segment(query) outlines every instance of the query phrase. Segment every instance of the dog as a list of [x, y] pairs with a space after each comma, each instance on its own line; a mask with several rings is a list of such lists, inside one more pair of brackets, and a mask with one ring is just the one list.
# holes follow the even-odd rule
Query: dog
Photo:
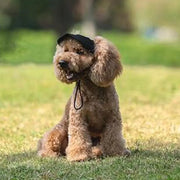
[[120, 61], [120, 56], [118, 51], [114, 45], [103, 37], [98, 36], [93, 40], [87, 37], [77, 34], [66, 34], [58, 39], [56, 50], [53, 61], [56, 76], [58, 80], [67, 84], [75, 82], [76, 85], [72, 95], [67, 102], [62, 120], [52, 129], [45, 134], [42, 139], [39, 140], [38, 147], [38, 155], [42, 157], [57, 157], [66, 155], [68, 161], [84, 161], [93, 158], [97, 158], [101, 156], [130, 156], [130, 151], [126, 148], [125, 141], [122, 134], [122, 122], [119, 107], [119, 100], [113, 82], [116, 77], [122, 73], [122, 65]]

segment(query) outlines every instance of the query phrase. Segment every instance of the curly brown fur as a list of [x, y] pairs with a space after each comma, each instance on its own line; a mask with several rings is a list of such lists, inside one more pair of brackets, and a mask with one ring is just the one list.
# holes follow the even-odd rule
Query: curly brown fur
[[[75, 89], [67, 104], [64, 115], [61, 121], [50, 131], [45, 134], [43, 138], [39, 141], [38, 152], [39, 156], [46, 156], [57, 157], [66, 154], [68, 161], [80, 161], [98, 157], [102, 155], [114, 156], [115, 155], [129, 155], [130, 151], [125, 148], [125, 141], [122, 135], [122, 126], [121, 115], [119, 109], [119, 103], [117, 94], [114, 86], [113, 81], [122, 71], [122, 67], [119, 54], [116, 48], [108, 41], [101, 37], [96, 37], [94, 41], [95, 43], [95, 53], [92, 54], [82, 47], [82, 45], [75, 40], [71, 39], [64, 40], [60, 45], [57, 45], [57, 49], [55, 54], [53, 63], [54, 63], [56, 77], [61, 81], [67, 83], [77, 82], [79, 79], [81, 82], [81, 91], [84, 102], [83, 106], [79, 111], [74, 108]], [[65, 68], [59, 64], [61, 60], [66, 61], [69, 65]], [[77, 103], [81, 103], [81, 98], [78, 93], [77, 99]]]

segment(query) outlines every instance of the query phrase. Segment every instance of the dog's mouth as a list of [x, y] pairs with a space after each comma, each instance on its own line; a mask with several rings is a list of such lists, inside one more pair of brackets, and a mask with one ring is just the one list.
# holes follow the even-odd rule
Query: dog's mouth
[[79, 74], [75, 72], [70, 70], [67, 68], [68, 69], [63, 69], [63, 70], [68, 81], [75, 81], [77, 78], [77, 74]]
[[75, 80], [75, 79], [77, 75], [77, 74], [78, 73], [74, 72], [67, 67], [61, 67], [59, 64], [58, 67], [60, 70], [63, 70], [68, 81], [72, 81]]
[[67, 80], [74, 80], [76, 75], [76, 73], [69, 70], [63, 70], [65, 71]]

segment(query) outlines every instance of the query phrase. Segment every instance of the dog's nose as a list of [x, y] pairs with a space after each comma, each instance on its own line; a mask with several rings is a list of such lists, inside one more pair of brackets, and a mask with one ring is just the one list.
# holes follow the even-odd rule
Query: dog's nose
[[68, 62], [64, 60], [60, 60], [59, 63], [60, 67], [63, 68], [68, 68]]

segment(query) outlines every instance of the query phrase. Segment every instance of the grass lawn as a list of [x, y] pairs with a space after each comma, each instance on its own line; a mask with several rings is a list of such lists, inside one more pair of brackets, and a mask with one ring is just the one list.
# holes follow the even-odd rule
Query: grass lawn
[[65, 103], [72, 92], [73, 85], [68, 85], [60, 83], [55, 78], [52, 65], [36, 65], [32, 64], [16, 65], [9, 65], [1, 64], [0, 69], [0, 180], [10, 179], [14, 180], [43, 179], [53, 180], [58, 179], [73, 180], [80, 179], [95, 180], [144, 179], [161, 179], [176, 180], [180, 179], [180, 80], [180, 68], [171, 68], [160, 66], [125, 66], [123, 75], [115, 81], [120, 100], [120, 104], [124, 125], [123, 133], [127, 141], [127, 145], [131, 149], [132, 154], [129, 158], [115, 157], [111, 157], [78, 163], [68, 163], [65, 158], [53, 159], [42, 159], [36, 156], [36, 145], [38, 140], [42, 135], [46, 131], [57, 123], [60, 119], [64, 110]]
[[[101, 32], [100, 35], [101, 35], [114, 43], [120, 51], [122, 58], [123, 64], [134, 65], [161, 65], [177, 67], [178, 65], [180, 68], [180, 42], [170, 43], [163, 43], [145, 39], [145, 38], [137, 34], [123, 34], [116, 32]], [[0, 63], [6, 63], [15, 64], [31, 62], [38, 63], [51, 63], [53, 54], [55, 49], [57, 36], [53, 32], [49, 31], [38, 31], [22, 30], [20, 31], [14, 31], [9, 33], [5, 32], [0, 34]]]

